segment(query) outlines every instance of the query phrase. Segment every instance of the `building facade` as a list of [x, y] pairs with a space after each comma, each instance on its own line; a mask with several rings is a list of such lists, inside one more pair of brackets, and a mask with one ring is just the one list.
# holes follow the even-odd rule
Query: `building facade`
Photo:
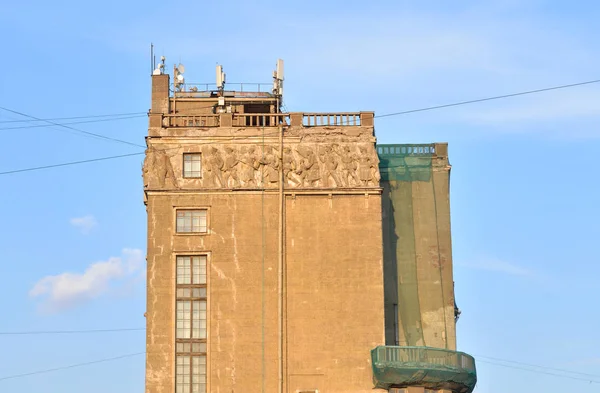
[[[424, 187], [416, 182], [408, 187], [398, 175], [394, 153], [377, 152], [373, 112], [322, 114], [280, 112], [282, 75], [275, 76], [274, 92], [248, 91], [247, 86], [226, 90], [219, 68], [216, 88], [183, 85], [180, 69], [174, 69], [175, 83], [159, 69], [152, 77], [152, 100], [143, 175], [148, 218], [147, 273], [147, 330], [146, 393], [255, 392], [366, 392], [410, 388], [392, 375], [405, 354], [401, 348], [430, 346], [446, 349], [455, 357], [454, 306], [447, 201], [447, 180], [436, 171], [439, 187], [431, 195], [442, 199], [433, 212]], [[404, 242], [389, 240], [404, 235], [403, 199], [408, 189], [412, 189], [412, 222], [443, 220], [435, 237], [427, 225], [415, 231], [413, 263], [403, 254]], [[444, 287], [423, 284], [416, 313], [401, 300], [411, 294], [409, 276], [422, 283], [437, 279], [443, 277]], [[452, 385], [424, 383], [420, 387], [448, 388]], [[447, 159], [437, 162], [430, 168], [447, 166]], [[411, 153], [404, 158], [404, 165], [412, 165]], [[435, 243], [438, 251], [437, 263], [433, 257]]]

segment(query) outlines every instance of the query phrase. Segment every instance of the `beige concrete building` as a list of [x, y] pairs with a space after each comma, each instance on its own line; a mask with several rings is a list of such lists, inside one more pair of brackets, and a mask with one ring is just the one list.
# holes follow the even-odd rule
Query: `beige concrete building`
[[[445, 145], [433, 145], [424, 153], [394, 154], [396, 146], [376, 146], [373, 112], [316, 114], [281, 112], [282, 64], [278, 64], [272, 88], [225, 85], [221, 68], [217, 70], [217, 87], [185, 85], [181, 69], [174, 68], [174, 85], [159, 67], [152, 77], [152, 97], [144, 172], [144, 192], [148, 215], [147, 330], [146, 393], [321, 392], [365, 392], [425, 388], [462, 390], [462, 385], [425, 381], [405, 383], [397, 371], [413, 370], [414, 351], [421, 362], [450, 364], [467, 355], [456, 353], [448, 198], [448, 165]], [[432, 177], [422, 180], [407, 179], [405, 175], [416, 171], [411, 160], [429, 160]], [[408, 223], [414, 223], [412, 249], [406, 253]], [[424, 346], [443, 348], [446, 352], [417, 351]], [[419, 304], [410, 306], [402, 299], [415, 295]], [[402, 205], [410, 192], [410, 218]], [[401, 160], [405, 170], [397, 169], [397, 160]], [[436, 221], [435, 234], [428, 222]], [[430, 178], [438, 184], [432, 190]]]

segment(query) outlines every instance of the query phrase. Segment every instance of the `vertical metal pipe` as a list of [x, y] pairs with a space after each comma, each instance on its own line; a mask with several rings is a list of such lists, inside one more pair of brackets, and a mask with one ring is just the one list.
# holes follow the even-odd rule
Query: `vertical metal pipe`
[[283, 294], [284, 256], [283, 247], [284, 203], [284, 196], [283, 192], [284, 188], [283, 163], [283, 128], [280, 124], [279, 129], [279, 148], [280, 152], [279, 157], [279, 216], [278, 239], [278, 319], [279, 337], [278, 344], [279, 370], [279, 393], [283, 393], [284, 381], [284, 369], [283, 365], [284, 361], [283, 356], [283, 346], [284, 334], [283, 327], [284, 323], [283, 304]]

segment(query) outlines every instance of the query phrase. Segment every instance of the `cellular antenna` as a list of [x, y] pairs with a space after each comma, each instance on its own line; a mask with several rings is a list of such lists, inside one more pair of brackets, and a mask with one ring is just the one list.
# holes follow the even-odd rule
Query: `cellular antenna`
[[216, 82], [218, 90], [221, 92], [225, 89], [224, 88], [226, 81], [226, 76], [221, 65], [217, 65], [216, 68]]
[[180, 63], [176, 66], [174, 66], [174, 85], [177, 91], [184, 91], [185, 80], [183, 74], [185, 70], [185, 68], [183, 64]]
[[284, 69], [284, 63], [282, 59], [277, 59], [276, 69], [273, 73], [273, 94], [282, 98], [283, 94]]
[[164, 69], [165, 57], [163, 56], [161, 56], [161, 63], [158, 64], [158, 66], [155, 66], [155, 58], [153, 55], [153, 67], [155, 67], [152, 73], [152, 75], [160, 75], [164, 74]]

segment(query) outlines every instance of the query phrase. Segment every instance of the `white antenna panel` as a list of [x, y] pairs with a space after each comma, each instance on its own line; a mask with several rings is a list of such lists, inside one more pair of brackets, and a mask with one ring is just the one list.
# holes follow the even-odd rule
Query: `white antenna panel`
[[277, 66], [276, 70], [277, 74], [277, 79], [282, 80], [284, 80], [284, 62], [282, 59], [278, 59], [277, 62]]
[[178, 73], [177, 77], [176, 77], [179, 82], [183, 83], [184, 79], [183, 75], [179, 74]]
[[223, 72], [223, 68], [221, 65], [217, 65], [216, 68], [216, 83], [218, 88], [221, 89], [224, 87], [225, 81], [225, 73]]
[[180, 63], [177, 68], [180, 74], [181, 73], [183, 74], [185, 72], [185, 68], [183, 64]]

